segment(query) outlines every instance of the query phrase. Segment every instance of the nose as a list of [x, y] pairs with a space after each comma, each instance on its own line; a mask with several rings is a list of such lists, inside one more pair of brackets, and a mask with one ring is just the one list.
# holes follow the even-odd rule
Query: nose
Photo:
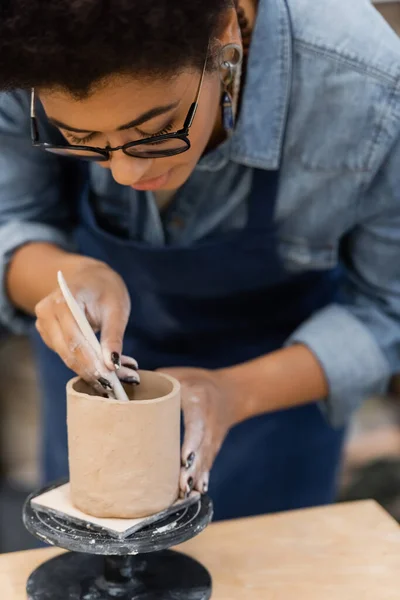
[[142, 159], [128, 156], [121, 151], [113, 153], [109, 166], [114, 180], [118, 183], [125, 186], [132, 186], [140, 180], [145, 177], [146, 173], [150, 171], [154, 159]]

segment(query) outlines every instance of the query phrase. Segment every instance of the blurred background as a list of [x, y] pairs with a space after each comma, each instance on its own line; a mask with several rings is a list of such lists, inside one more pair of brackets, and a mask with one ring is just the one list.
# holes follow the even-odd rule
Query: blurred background
[[[0, 329], [0, 552], [7, 552], [35, 547], [37, 542], [24, 530], [21, 519], [22, 506], [27, 494], [39, 484], [38, 460], [40, 436], [39, 421], [40, 400], [31, 350], [27, 338], [10, 335]], [[372, 398], [366, 402], [354, 419], [350, 429], [342, 468], [338, 501], [374, 498], [400, 522], [400, 376], [398, 381], [394, 381], [390, 398]], [[376, 2], [376, 7], [400, 35], [400, 1]]]

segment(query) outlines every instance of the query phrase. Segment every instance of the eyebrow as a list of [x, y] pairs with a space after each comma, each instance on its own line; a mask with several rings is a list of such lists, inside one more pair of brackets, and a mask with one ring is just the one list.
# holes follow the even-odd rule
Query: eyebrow
[[[139, 117], [131, 121], [116, 128], [117, 131], [127, 130], [132, 128], [137, 127], [150, 120], [154, 118], [169, 112], [174, 109], [178, 106], [180, 102], [178, 100], [177, 102], [167, 105], [156, 107], [144, 113]], [[53, 125], [59, 128], [78, 133], [101, 133], [97, 131], [91, 131], [73, 127], [66, 124], [52, 117], [48, 117], [48, 121]]]

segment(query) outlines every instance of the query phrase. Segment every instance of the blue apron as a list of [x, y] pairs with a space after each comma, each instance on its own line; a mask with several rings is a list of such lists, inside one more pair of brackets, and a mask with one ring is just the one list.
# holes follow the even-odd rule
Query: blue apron
[[[311, 272], [294, 276], [285, 271], [277, 252], [276, 233], [273, 217], [279, 177], [278, 172], [255, 170], [248, 205], [248, 221], [245, 228], [220, 234], [186, 246], [168, 246], [156, 247], [123, 238], [100, 226], [96, 213], [96, 199], [85, 193], [81, 203], [77, 237], [81, 253], [104, 261], [122, 276], [131, 294], [132, 308], [124, 342], [124, 353], [136, 357], [142, 369], [152, 369], [168, 366], [190, 366], [211, 369], [233, 365], [278, 349], [296, 327], [317, 310], [331, 302], [338, 291], [338, 270]], [[215, 519], [239, 517], [329, 503], [334, 499], [336, 479], [344, 435], [343, 430], [334, 430], [327, 424], [315, 403], [306, 406], [259, 416], [237, 426], [230, 432], [217, 458], [211, 474], [210, 494], [215, 503]], [[43, 393], [45, 479], [50, 480], [66, 475], [68, 469], [65, 416], [65, 385], [71, 374], [58, 357], [44, 346], [36, 335], [35, 341]]]

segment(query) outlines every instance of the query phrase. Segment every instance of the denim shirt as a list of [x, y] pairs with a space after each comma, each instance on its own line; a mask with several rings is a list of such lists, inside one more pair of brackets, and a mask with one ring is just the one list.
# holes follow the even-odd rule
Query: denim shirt
[[[253, 169], [280, 170], [280, 183], [274, 216], [278, 234], [279, 252], [288, 271], [297, 273], [311, 269], [329, 269], [340, 262], [345, 270], [341, 303], [332, 304], [313, 315], [296, 330], [286, 344], [305, 343], [319, 360], [329, 382], [329, 396], [323, 404], [332, 424], [343, 425], [365, 396], [386, 391], [391, 375], [400, 370], [400, 41], [367, 0], [286, 0], [261, 0], [251, 46], [241, 114], [234, 133], [228, 141], [202, 159], [169, 208], [161, 217], [152, 193], [137, 192], [114, 182], [109, 172], [91, 164], [87, 175], [102, 221], [126, 238], [140, 239], [150, 244], [190, 244], [207, 236], [218, 236], [220, 232], [246, 226], [248, 200]], [[31, 148], [29, 130], [29, 98], [27, 92], [0, 93], [0, 273], [3, 283], [0, 299], [0, 319], [17, 332], [23, 331], [28, 320], [8, 301], [4, 284], [5, 272], [15, 249], [31, 241], [47, 241], [73, 251], [74, 192], [70, 184], [79, 164]], [[39, 110], [40, 128], [47, 140], [56, 140], [59, 135], [47, 122], [43, 110]]]

